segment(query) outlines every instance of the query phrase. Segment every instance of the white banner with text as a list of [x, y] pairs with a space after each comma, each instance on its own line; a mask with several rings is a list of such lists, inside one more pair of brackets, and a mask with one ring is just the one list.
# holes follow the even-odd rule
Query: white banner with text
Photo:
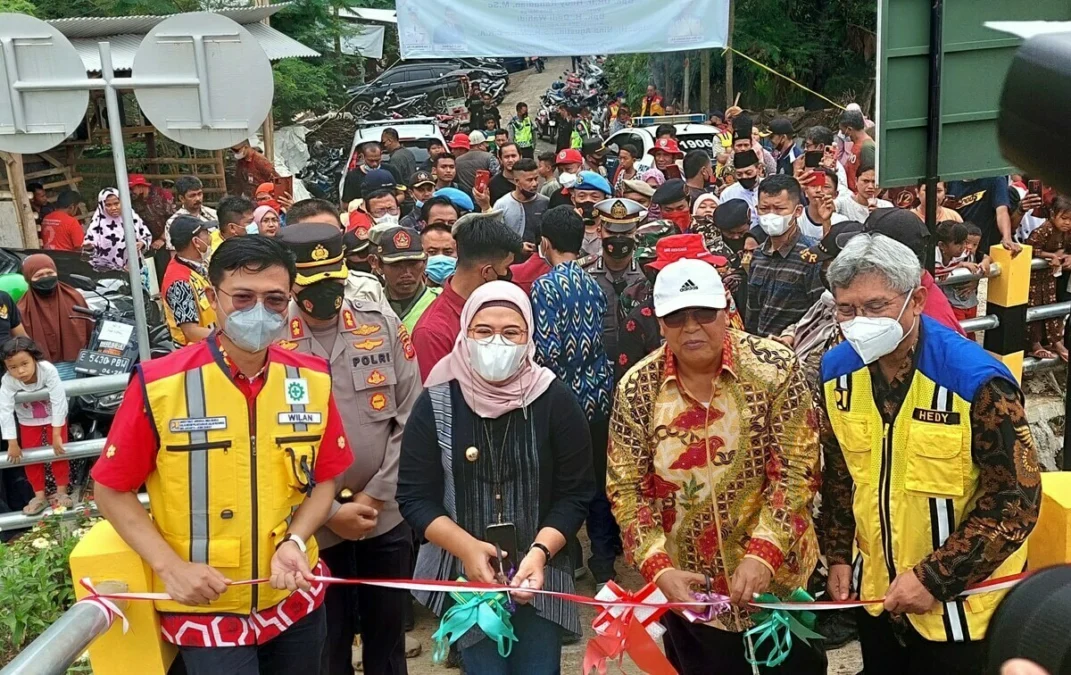
[[401, 58], [571, 56], [618, 53], [665, 52], [724, 47], [727, 39], [729, 0], [436, 0], [396, 0]]

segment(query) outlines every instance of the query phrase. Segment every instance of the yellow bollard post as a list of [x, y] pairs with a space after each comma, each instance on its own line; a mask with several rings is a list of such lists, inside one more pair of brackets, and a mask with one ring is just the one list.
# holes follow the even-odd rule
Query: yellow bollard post
[[1014, 257], [999, 244], [990, 249], [990, 258], [1000, 265], [1001, 274], [989, 280], [987, 288], [987, 314], [998, 316], [1000, 323], [999, 327], [985, 331], [984, 347], [996, 358], [1005, 364], [1016, 378], [1021, 381], [1026, 334], [1026, 312], [1028, 304], [1032, 255], [1032, 247], [1023, 245], [1021, 253]]
[[[94, 642], [89, 649], [91, 664], [95, 675], [125, 675], [135, 671], [140, 675], [165, 675], [177, 653], [174, 647], [161, 639], [159, 618], [151, 601], [132, 601], [127, 603], [124, 612], [130, 623], [130, 631], [124, 635], [121, 621], [116, 621], [108, 631]], [[81, 599], [90, 594], [76, 582], [86, 576], [94, 582], [113, 580], [125, 582], [129, 592], [152, 592], [151, 571], [146, 563], [121, 539], [109, 522], [103, 521], [96, 524], [76, 546], [70, 557], [70, 567], [75, 583], [76, 598]]]
[[1042, 504], [1038, 521], [1029, 538], [1029, 569], [1037, 569], [1071, 562], [1071, 472], [1047, 472], [1042, 474]]

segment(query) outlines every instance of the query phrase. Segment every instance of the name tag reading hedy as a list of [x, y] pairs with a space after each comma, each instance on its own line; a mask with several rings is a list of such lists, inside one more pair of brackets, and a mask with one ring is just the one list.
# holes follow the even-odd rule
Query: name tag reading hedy
[[278, 414], [278, 422], [281, 424], [295, 425], [302, 424], [312, 424], [317, 425], [321, 423], [322, 417], [321, 413], [317, 412], [287, 412]]
[[173, 433], [182, 433], [197, 432], [217, 430], [224, 430], [228, 426], [226, 417], [222, 417], [184, 418], [171, 419], [169, 422], [169, 430]]
[[917, 421], [937, 424], [950, 425], [958, 425], [960, 422], [960, 413], [935, 410], [920, 408], [915, 408], [913, 414], [913, 418]]

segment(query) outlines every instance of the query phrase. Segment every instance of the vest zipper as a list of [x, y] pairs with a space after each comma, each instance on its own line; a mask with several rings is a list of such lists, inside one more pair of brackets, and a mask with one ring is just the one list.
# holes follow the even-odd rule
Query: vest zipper
[[[254, 399], [252, 410], [250, 414], [250, 422], [251, 434], [250, 438], [251, 456], [251, 483], [252, 519], [252, 578], [259, 578], [258, 555], [259, 544], [258, 527], [258, 504], [256, 436], [257, 432], [256, 417], [256, 403]], [[253, 584], [251, 590], [251, 611], [257, 611], [259, 585]]]
[[883, 551], [890, 584], [895, 579], [896, 573], [893, 554], [891, 527], [891, 506], [890, 502], [892, 461], [892, 426], [883, 422], [882, 456], [879, 480], [879, 497], [878, 501], [879, 515], [879, 521], [882, 539]]

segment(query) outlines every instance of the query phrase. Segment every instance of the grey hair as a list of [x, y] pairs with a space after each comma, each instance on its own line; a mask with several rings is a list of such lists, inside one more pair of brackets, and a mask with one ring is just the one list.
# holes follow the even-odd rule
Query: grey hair
[[919, 286], [922, 271], [916, 254], [906, 246], [884, 235], [863, 233], [852, 237], [845, 245], [832, 263], [827, 273], [827, 278], [831, 288], [847, 288], [860, 275], [877, 274], [883, 277], [891, 288], [899, 293], [906, 293]]

